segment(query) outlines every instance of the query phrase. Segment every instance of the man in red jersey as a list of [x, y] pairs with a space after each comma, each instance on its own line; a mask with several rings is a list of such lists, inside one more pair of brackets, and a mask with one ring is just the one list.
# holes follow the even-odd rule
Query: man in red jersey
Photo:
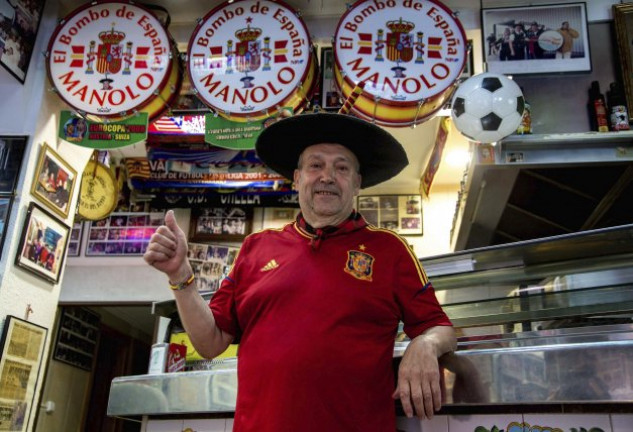
[[[199, 354], [213, 359], [239, 337], [237, 402], [233, 431], [256, 431], [394, 431], [395, 423], [394, 399], [400, 399], [405, 415], [429, 419], [441, 406], [438, 357], [455, 349], [455, 335], [451, 323], [436, 300], [432, 285], [405, 240], [390, 231], [369, 225], [354, 208], [354, 198], [361, 188], [372, 186], [393, 177], [408, 164], [405, 150], [388, 132], [368, 122], [346, 115], [322, 113], [298, 115], [276, 122], [262, 132], [256, 143], [257, 155], [271, 168], [295, 182], [301, 210], [295, 222], [279, 230], [264, 230], [247, 237], [227, 278], [207, 305], [196, 289], [194, 276], [186, 256], [187, 240], [170, 211], [151, 241], [144, 258], [149, 264], [168, 275], [182, 322]], [[396, 385], [392, 370], [394, 341], [400, 321], [411, 340], [400, 363]]]

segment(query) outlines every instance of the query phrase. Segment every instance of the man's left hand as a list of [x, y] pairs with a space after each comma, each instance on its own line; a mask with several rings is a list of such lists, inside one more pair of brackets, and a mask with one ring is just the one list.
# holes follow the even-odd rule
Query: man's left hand
[[392, 395], [394, 399], [400, 399], [405, 415], [410, 418], [415, 414], [422, 419], [426, 418], [430, 419], [442, 406], [441, 396], [440, 377], [438, 358], [445, 353], [455, 349], [455, 335], [452, 327], [437, 326], [429, 329], [412, 340], [405, 351], [399, 367], [397, 387]]

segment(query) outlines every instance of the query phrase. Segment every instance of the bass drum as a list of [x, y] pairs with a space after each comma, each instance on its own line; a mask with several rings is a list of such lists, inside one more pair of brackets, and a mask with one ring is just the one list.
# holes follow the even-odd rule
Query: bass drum
[[333, 43], [335, 81], [346, 99], [360, 83], [364, 83], [364, 89], [351, 109], [358, 116], [384, 126], [403, 127], [423, 122], [432, 116], [449, 102], [466, 63], [467, 51], [467, 41], [463, 27], [452, 11], [437, 0], [418, 0], [413, 5], [406, 2], [382, 2], [383, 7], [376, 7], [374, 0], [359, 0], [340, 18]]
[[300, 15], [290, 6], [281, 1], [255, 0], [244, 0], [236, 2], [226, 2], [211, 10], [198, 24], [191, 35], [187, 51], [187, 68], [191, 84], [197, 92], [197, 97], [219, 115], [232, 121], [245, 122], [255, 120], [263, 120], [278, 113], [281, 108], [290, 107], [296, 113], [301, 111], [312, 97], [318, 82], [318, 63], [308, 30]]

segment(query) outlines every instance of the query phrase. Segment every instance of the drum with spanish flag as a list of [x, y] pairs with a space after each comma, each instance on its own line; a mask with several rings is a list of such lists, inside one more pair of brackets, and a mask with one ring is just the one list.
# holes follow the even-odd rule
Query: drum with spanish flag
[[334, 40], [335, 79], [344, 96], [348, 97], [359, 83], [364, 82], [364, 90], [351, 109], [358, 116], [385, 126], [407, 126], [423, 122], [444, 106], [450, 99], [466, 62], [467, 42], [463, 27], [451, 10], [437, 0], [357, 0], [339, 20]]
[[278, 113], [281, 108], [290, 107], [296, 112], [300, 111], [310, 99], [316, 87], [318, 66], [307, 28], [298, 14], [282, 1], [244, 0], [232, 3], [225, 3], [210, 11], [195, 28], [188, 45], [188, 70], [192, 85], [197, 90], [199, 98], [221, 116], [236, 121], [262, 120]]
[[49, 79], [60, 97], [81, 115], [85, 115], [93, 121], [106, 120], [112, 121], [128, 117], [139, 111], [147, 112], [150, 119], [157, 118], [177, 96], [182, 82], [182, 68], [174, 42], [161, 22], [150, 10], [130, 1], [94, 1], [75, 9], [59, 23], [49, 42], [47, 53], [47, 70]]

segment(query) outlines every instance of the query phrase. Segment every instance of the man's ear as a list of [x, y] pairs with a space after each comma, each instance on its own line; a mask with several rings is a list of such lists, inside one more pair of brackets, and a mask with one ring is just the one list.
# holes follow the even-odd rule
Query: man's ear
[[355, 189], [355, 194], [353, 195], [359, 195], [360, 193], [360, 187], [362, 183], [362, 178], [361, 174], [357, 174], [356, 178]]
[[292, 188], [293, 190], [297, 190], [296, 185], [300, 176], [300, 171], [297, 169], [295, 169], [293, 175], [293, 181]]

